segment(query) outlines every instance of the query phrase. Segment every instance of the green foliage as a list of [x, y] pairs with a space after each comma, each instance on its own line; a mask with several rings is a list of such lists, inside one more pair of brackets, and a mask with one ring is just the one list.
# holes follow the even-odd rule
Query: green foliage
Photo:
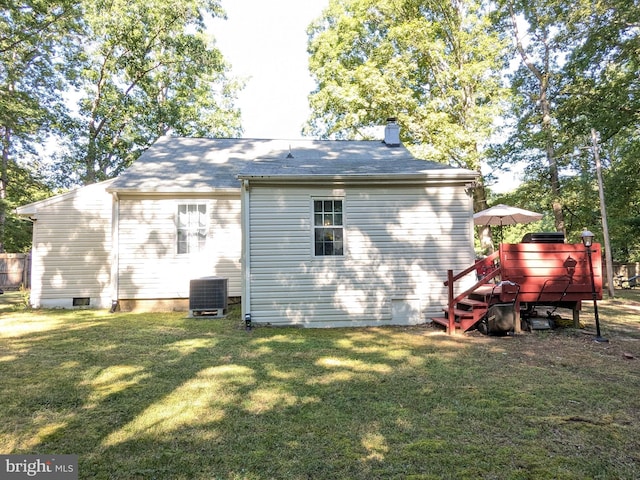
[[20, 307], [25, 310], [27, 310], [31, 309], [30, 298], [30, 289], [26, 288], [22, 283], [19, 288], [20, 302]]
[[[372, 134], [371, 127], [382, 125], [389, 116], [396, 118], [401, 128], [401, 141], [418, 157], [480, 172], [490, 138], [496, 130], [496, 120], [502, 113], [506, 92], [502, 84], [501, 71], [506, 65], [506, 43], [493, 26], [487, 5], [473, 0], [448, 1], [400, 0], [332, 0], [322, 16], [308, 28], [309, 37], [310, 69], [317, 86], [310, 97], [311, 115], [305, 132], [325, 138], [367, 138]], [[485, 189], [481, 180], [474, 192], [475, 209], [480, 210], [486, 207]]]
[[[571, 11], [566, 35], [568, 43], [575, 46], [568, 54], [567, 62], [563, 71], [562, 95], [558, 110], [568, 135], [584, 139], [592, 127], [599, 133], [608, 221], [614, 260], [623, 262], [640, 260], [640, 180], [640, 156], [640, 67], [640, 9], [637, 1], [606, 0], [595, 4], [591, 2], [578, 2]], [[595, 191], [597, 187], [592, 168], [586, 168], [586, 180], [592, 186], [585, 189]], [[596, 211], [599, 200], [590, 203]], [[601, 224], [598, 215], [593, 223]]]
[[569, 56], [564, 70], [563, 97], [560, 109], [567, 126], [575, 132], [587, 133], [591, 127], [601, 133], [604, 142], [625, 130], [637, 128], [640, 117], [640, 85], [637, 80], [640, 69], [640, 6], [637, 0], [606, 0], [597, 3], [582, 1], [573, 4], [567, 24], [567, 40], [576, 47], [567, 52]]
[[77, 2], [70, 0], [27, 0], [22, 2], [5, 2], [0, 13], [0, 130], [5, 143], [7, 131], [12, 135], [10, 148], [15, 152], [25, 147], [26, 143], [33, 142], [35, 135], [45, 133], [54, 127], [57, 117], [58, 110], [61, 106], [57, 90], [61, 87], [60, 66], [60, 57], [66, 50], [72, 48], [65, 42], [66, 35], [76, 26]]
[[360, 0], [342, 1], [332, 0], [322, 16], [309, 29], [310, 70], [318, 86], [309, 99], [313, 112], [306, 131], [324, 137], [348, 138], [367, 137], [367, 128], [383, 124], [387, 117], [396, 117], [401, 127], [401, 139], [421, 157], [478, 170], [483, 148], [492, 132], [504, 98], [499, 73], [503, 66], [505, 45], [493, 29], [482, 5], [471, 0], [457, 2], [405, 0]]
[[[521, 63], [510, 78], [514, 96], [508, 125], [512, 128], [510, 138], [494, 150], [491, 163], [496, 169], [515, 162], [526, 165], [526, 183], [517, 191], [520, 199], [538, 198], [544, 211], [550, 211], [554, 205], [561, 205], [562, 227], [569, 239], [575, 239], [583, 227], [589, 227], [602, 241], [601, 218], [591, 139], [591, 128], [600, 133], [599, 140], [610, 234], [614, 261], [632, 261], [638, 258], [637, 226], [639, 195], [636, 179], [640, 170], [638, 154], [640, 110], [639, 79], [640, 13], [637, 1], [607, 0], [595, 3], [581, 0], [571, 3], [562, 0], [542, 1], [501, 0], [496, 24], [506, 32], [510, 30], [519, 49]], [[509, 17], [512, 12], [520, 20], [516, 26]], [[545, 124], [545, 101], [548, 115]]]
[[610, 159], [608, 168], [604, 171], [604, 186], [609, 227], [614, 260], [622, 262], [640, 262], [640, 138], [639, 133], [626, 127], [608, 143], [604, 153], [606, 159]]
[[0, 238], [0, 242], [4, 247], [5, 251], [15, 253], [23, 253], [30, 250], [32, 239], [32, 224], [29, 220], [17, 217], [14, 212], [16, 207], [46, 198], [52, 195], [52, 190], [38, 173], [34, 172], [34, 165], [29, 168], [20, 166], [11, 160], [8, 164], [8, 176], [11, 180], [7, 186], [7, 197], [2, 203], [5, 213], [5, 227]]
[[204, 31], [204, 15], [222, 15], [219, 2], [210, 0], [167, 0], [143, 1], [118, 0], [105, 2], [83, 2], [84, 31], [80, 39], [86, 47], [78, 61], [75, 80], [79, 95], [79, 114], [69, 126], [67, 141], [68, 152], [60, 158], [59, 165], [62, 176], [73, 182], [91, 183], [115, 176], [128, 166], [157, 138], [169, 130], [184, 136], [232, 136], [240, 132], [238, 111], [233, 106], [236, 92], [241, 85], [226, 78], [228, 67], [219, 51]]
[[24, 201], [30, 201], [46, 189], [32, 174], [27, 170], [29, 162], [33, 164], [35, 150], [34, 145], [55, 128], [64, 117], [58, 91], [61, 85], [60, 60], [72, 47], [65, 42], [65, 35], [73, 29], [77, 12], [77, 2], [65, 0], [27, 0], [22, 2], [4, 2], [0, 11], [0, 217], [0, 251], [21, 251], [28, 248], [30, 225], [14, 216], [12, 208]]

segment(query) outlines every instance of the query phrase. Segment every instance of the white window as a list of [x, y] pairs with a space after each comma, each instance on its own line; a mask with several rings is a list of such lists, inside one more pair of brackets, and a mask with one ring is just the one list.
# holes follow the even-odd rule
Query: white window
[[206, 204], [182, 204], [178, 205], [177, 220], [177, 253], [182, 254], [197, 253], [204, 250], [206, 243], [208, 225]]
[[344, 253], [344, 223], [343, 200], [339, 199], [313, 199], [314, 235], [314, 252], [315, 256], [342, 256]]

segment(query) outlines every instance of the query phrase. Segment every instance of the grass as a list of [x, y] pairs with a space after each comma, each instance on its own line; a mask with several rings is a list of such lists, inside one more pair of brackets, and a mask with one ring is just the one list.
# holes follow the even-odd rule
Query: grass
[[611, 342], [602, 344], [593, 341], [593, 315], [587, 304], [583, 313], [585, 329], [560, 329], [508, 337], [486, 337], [473, 333], [451, 338], [430, 327], [334, 329], [259, 328], [245, 332], [237, 308], [224, 320], [187, 319], [183, 313], [151, 314], [110, 314], [104, 311], [25, 310], [16, 294], [3, 295], [0, 313], [0, 412], [0, 453], [79, 454], [80, 479], [539, 479], [640, 479], [640, 291], [620, 291], [617, 299], [599, 302], [602, 333]]

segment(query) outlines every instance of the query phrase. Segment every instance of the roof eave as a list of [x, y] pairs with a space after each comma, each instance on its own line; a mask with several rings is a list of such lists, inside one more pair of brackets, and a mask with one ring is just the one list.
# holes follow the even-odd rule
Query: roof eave
[[15, 212], [17, 216], [22, 217], [32, 218], [37, 214], [36, 203], [38, 203], [39, 202], [35, 202], [30, 204], [15, 208]]
[[308, 184], [316, 184], [320, 182], [329, 182], [339, 184], [365, 184], [370, 185], [387, 184], [415, 184], [436, 183], [440, 185], [445, 184], [458, 184], [476, 181], [479, 175], [478, 173], [468, 170], [442, 170], [419, 174], [365, 174], [343, 175], [312, 175], [306, 174], [302, 175], [294, 174], [257, 175], [243, 174], [238, 175], [238, 179], [263, 183], [285, 183]]
[[240, 192], [240, 185], [236, 188], [230, 188], [192, 189], [178, 188], [156, 189], [124, 188], [110, 188], [106, 190], [108, 193], [115, 194], [119, 196], [146, 196], [169, 197], [180, 195], [200, 196], [221, 195], [238, 195]]

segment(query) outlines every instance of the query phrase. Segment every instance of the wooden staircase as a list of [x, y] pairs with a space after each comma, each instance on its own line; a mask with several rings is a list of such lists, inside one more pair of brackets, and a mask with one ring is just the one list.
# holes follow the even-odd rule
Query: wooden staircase
[[[457, 331], [465, 332], [470, 329], [485, 316], [494, 296], [500, 294], [500, 287], [488, 284], [500, 273], [500, 267], [493, 264], [499, 255], [499, 251], [491, 255], [455, 275], [452, 270], [448, 270], [448, 279], [444, 283], [448, 288], [448, 303], [447, 308], [443, 309], [443, 316], [430, 318], [434, 323], [444, 326], [448, 334], [453, 334]], [[474, 285], [464, 292], [454, 297], [454, 282], [478, 269], [483, 269], [487, 273]]]
[[[474, 326], [478, 321], [482, 319], [488, 310], [489, 304], [482, 301], [472, 299], [467, 297], [460, 300], [453, 308], [454, 322], [454, 328], [463, 332], [468, 330]], [[443, 309], [444, 313], [443, 317], [432, 317], [432, 321], [441, 325], [448, 329], [450, 328], [449, 321], [449, 309]]]

